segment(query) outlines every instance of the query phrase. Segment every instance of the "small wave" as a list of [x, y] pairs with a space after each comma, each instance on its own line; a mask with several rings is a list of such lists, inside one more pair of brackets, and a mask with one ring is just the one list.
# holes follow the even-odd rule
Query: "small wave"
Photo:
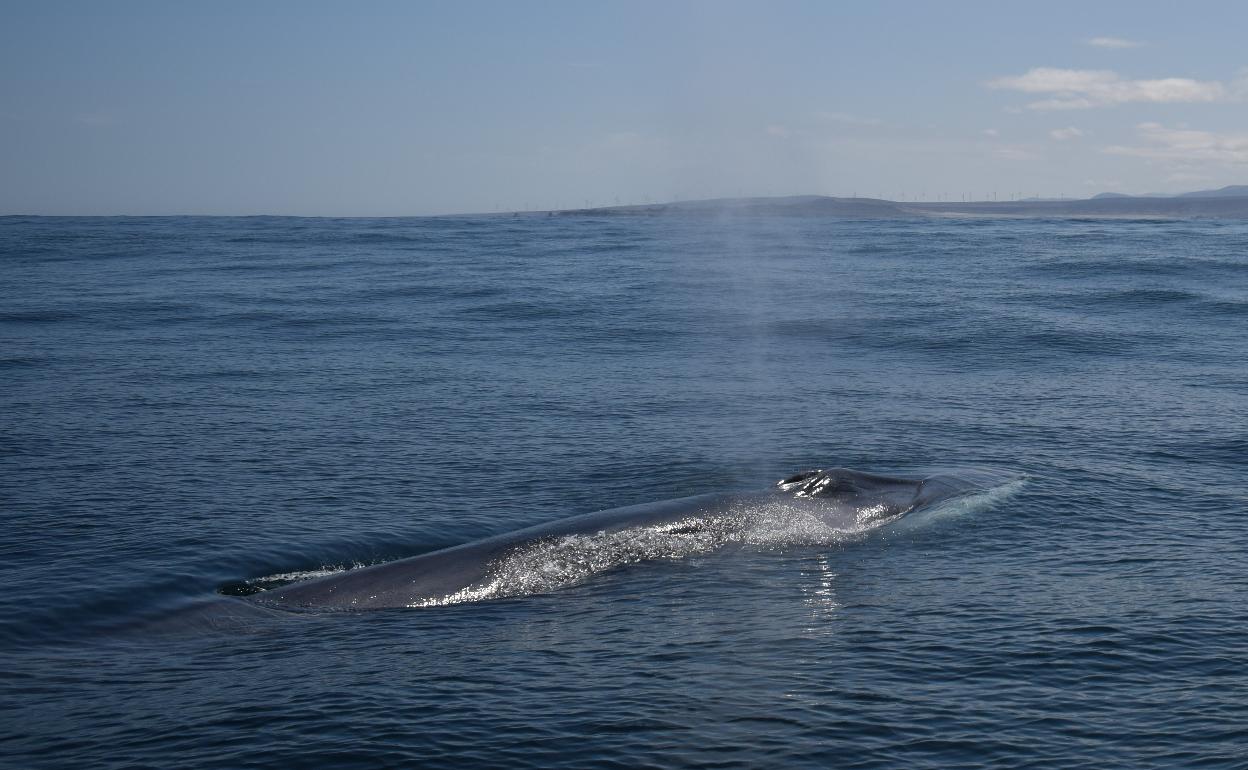
[[389, 244], [423, 244], [435, 239], [432, 235], [419, 231], [413, 232], [362, 232], [346, 233], [337, 238], [338, 242], [374, 245]]
[[579, 317], [590, 313], [593, 309], [587, 304], [576, 305], [557, 302], [541, 302], [518, 300], [484, 304], [462, 310], [465, 316], [508, 321], [540, 321]]
[[9, 369], [34, 368], [46, 365], [54, 360], [51, 356], [23, 356], [19, 355], [0, 358], [0, 370]]
[[1225, 317], [1240, 320], [1248, 314], [1248, 301], [1226, 298], [1206, 299], [1198, 304], [1198, 308], [1204, 315]]
[[1186, 302], [1200, 299], [1201, 295], [1193, 292], [1176, 289], [1155, 287], [1157, 288], [1137, 288], [1102, 291], [1087, 295], [1087, 299], [1094, 304], [1102, 304], [1149, 308], [1160, 305]]
[[1022, 342], [1022, 350], [1035, 351], [1046, 351], [1051, 355], [1084, 355], [1109, 356], [1125, 354], [1137, 347], [1145, 336], [1140, 334], [1132, 335], [1117, 333], [1102, 329], [1053, 328], [1032, 333], [1019, 335], [1016, 339]]
[[934, 313], [919, 320], [915, 318], [812, 319], [768, 323], [767, 332], [780, 337], [804, 339], [823, 344], [848, 346], [859, 349], [890, 352], [905, 350], [936, 357], [955, 357], [961, 365], [998, 365], [1003, 362], [1023, 360], [1064, 359], [1072, 355], [1109, 356], [1129, 355], [1142, 346], [1154, 346], [1167, 341], [1163, 333], [1156, 331], [1119, 332], [1103, 328], [1070, 325], [1039, 327], [1003, 323], [990, 335], [970, 331], [957, 324], [949, 323]]
[[845, 253], [851, 255], [861, 255], [888, 254], [896, 250], [896, 245], [887, 243], [867, 243], [845, 248]]
[[0, 313], [0, 323], [27, 323], [31, 324], [60, 322], [78, 320], [81, 316], [75, 312], [55, 310], [16, 310]]
[[836, 318], [812, 318], [771, 321], [766, 323], [763, 328], [767, 332], [780, 337], [816, 340], [816, 341], [843, 340], [849, 341], [878, 339], [883, 331], [898, 333], [903, 332], [913, 324], [908, 319], [885, 315], [857, 318], [840, 317]]
[[1154, 451], [1157, 456], [1200, 464], [1215, 464], [1237, 466], [1248, 465], [1248, 436], [1240, 435], [1202, 441], [1171, 442]]
[[1150, 259], [1066, 259], [1048, 260], [1031, 265], [1024, 270], [1029, 273], [1062, 279], [1083, 280], [1094, 277], [1105, 277], [1126, 276], [1137, 280], [1140, 276], [1181, 277], [1189, 275], [1197, 265], [1193, 260], [1180, 258], [1166, 261]]

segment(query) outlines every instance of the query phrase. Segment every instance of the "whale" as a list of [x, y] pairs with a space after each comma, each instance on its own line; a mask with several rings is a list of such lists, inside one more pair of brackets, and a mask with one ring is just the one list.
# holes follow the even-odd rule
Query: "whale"
[[570, 517], [395, 561], [348, 570], [255, 593], [242, 599], [260, 610], [293, 612], [360, 611], [396, 608], [422, 608], [545, 592], [575, 583], [592, 574], [630, 563], [710, 552], [735, 546], [833, 542], [880, 527], [955, 499], [982, 492], [1002, 481], [994, 472], [964, 470], [914, 476], [876, 474], [843, 468], [809, 469], [786, 477], [766, 489], [745, 492], [705, 494], [606, 510]]

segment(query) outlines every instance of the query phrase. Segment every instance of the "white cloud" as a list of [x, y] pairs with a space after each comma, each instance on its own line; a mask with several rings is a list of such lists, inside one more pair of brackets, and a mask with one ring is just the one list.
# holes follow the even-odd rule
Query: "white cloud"
[[1222, 83], [1215, 81], [1199, 81], [1187, 78], [1168, 78], [1149, 80], [1129, 80], [1110, 70], [1080, 70], [1049, 68], [1034, 68], [1022, 75], [997, 78], [987, 83], [989, 88], [1013, 90], [1035, 94], [1051, 94], [1052, 98], [1030, 103], [1027, 108], [1034, 110], [1082, 109], [1135, 102], [1167, 103], [1213, 102], [1229, 99], [1230, 93]]
[[1079, 137], [1084, 136], [1085, 132], [1075, 127], [1069, 127], [1051, 130], [1049, 133], [1052, 138], [1058, 141], [1063, 141]]
[[772, 124], [767, 126], [765, 130], [767, 135], [783, 139], [788, 139], [792, 134], [791, 130], [784, 126], [776, 124]]
[[1106, 153], [1160, 160], [1231, 164], [1248, 163], [1248, 134], [1219, 133], [1182, 128], [1169, 128], [1157, 123], [1149, 122], [1140, 124], [1137, 128], [1140, 137], [1144, 144], [1136, 146], [1111, 146], [1104, 149]]
[[994, 128], [986, 128], [981, 132], [986, 136], [996, 138], [994, 137], [998, 137], [1000, 132]]
[[1109, 36], [1100, 36], [1088, 39], [1084, 42], [1088, 45], [1101, 48], [1114, 49], [1123, 49], [1139, 47], [1143, 45], [1143, 43], [1122, 38]]

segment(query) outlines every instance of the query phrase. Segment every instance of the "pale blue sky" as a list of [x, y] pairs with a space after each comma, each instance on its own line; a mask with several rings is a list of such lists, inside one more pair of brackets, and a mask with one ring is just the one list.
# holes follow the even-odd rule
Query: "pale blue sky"
[[1248, 3], [1049, 2], [1045, 3], [414, 2], [372, 3], [252, 2], [41, 2], [0, 2], [0, 213], [405, 215], [574, 206], [680, 198], [813, 193], [937, 199], [1010, 194], [1086, 196], [1101, 191], [1180, 191], [1248, 182]]

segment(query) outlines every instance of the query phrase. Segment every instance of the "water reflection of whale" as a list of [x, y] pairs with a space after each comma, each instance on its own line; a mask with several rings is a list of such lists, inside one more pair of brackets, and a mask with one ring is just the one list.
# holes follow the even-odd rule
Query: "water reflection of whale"
[[341, 572], [252, 595], [248, 600], [264, 607], [283, 610], [357, 610], [402, 607], [424, 607], [548, 591], [613, 567], [649, 559], [677, 557], [716, 550], [731, 545], [782, 545], [827, 543], [886, 524], [919, 510], [987, 489], [1003, 480], [999, 475], [981, 471], [964, 471], [913, 478], [869, 474], [845, 469], [805, 471], [780, 481], [771, 489], [753, 493], [711, 494], [620, 508], [569, 518], [393, 562]]

